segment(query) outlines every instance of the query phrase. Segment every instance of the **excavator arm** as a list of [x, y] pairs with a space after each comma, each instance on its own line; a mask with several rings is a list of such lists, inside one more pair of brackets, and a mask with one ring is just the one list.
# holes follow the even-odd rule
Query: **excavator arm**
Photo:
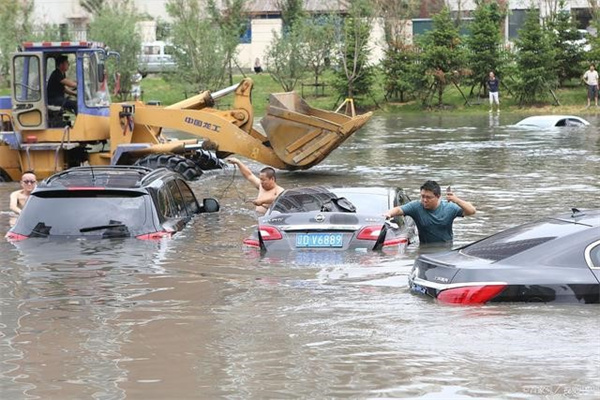
[[[262, 122], [266, 135], [253, 128], [253, 109], [251, 101], [252, 80], [247, 78], [239, 84], [214, 93], [206, 92], [167, 107], [151, 106], [140, 103], [133, 105], [111, 104], [110, 118], [111, 154], [119, 145], [135, 143], [148, 143], [152, 145], [150, 149], [140, 150], [146, 153], [150, 150], [157, 152], [175, 148], [181, 144], [166, 141], [161, 131], [165, 128], [189, 133], [210, 142], [212, 149], [225, 153], [234, 153], [273, 167], [286, 170], [307, 169], [322, 161], [326, 156], [369, 120], [371, 113], [353, 117], [313, 108], [293, 92], [271, 95], [269, 108]], [[230, 110], [221, 110], [213, 108], [215, 100], [235, 91], [233, 106]]]

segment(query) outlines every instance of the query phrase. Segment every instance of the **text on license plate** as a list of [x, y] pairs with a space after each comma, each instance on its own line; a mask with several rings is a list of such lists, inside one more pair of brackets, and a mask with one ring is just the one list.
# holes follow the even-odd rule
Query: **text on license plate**
[[296, 234], [296, 247], [303, 248], [315, 248], [338, 247], [343, 247], [343, 234], [339, 233], [309, 233], [307, 234]]

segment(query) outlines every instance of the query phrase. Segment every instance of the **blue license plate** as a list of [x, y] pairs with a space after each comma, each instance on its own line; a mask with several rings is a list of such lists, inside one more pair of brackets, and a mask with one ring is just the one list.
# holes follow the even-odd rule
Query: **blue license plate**
[[343, 247], [343, 234], [339, 233], [310, 233], [306, 234], [296, 234], [296, 248], [338, 248]]

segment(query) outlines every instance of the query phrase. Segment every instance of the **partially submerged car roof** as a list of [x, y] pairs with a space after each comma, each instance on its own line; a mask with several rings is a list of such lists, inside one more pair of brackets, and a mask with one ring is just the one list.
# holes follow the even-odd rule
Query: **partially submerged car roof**
[[580, 126], [589, 125], [589, 122], [582, 118], [577, 116], [571, 115], [540, 115], [528, 117], [520, 121], [516, 124], [517, 126], [530, 127], [539, 127], [544, 128], [564, 126]]
[[96, 188], [133, 189], [141, 188], [145, 184], [152, 180], [163, 176], [169, 173], [167, 169], [153, 170], [145, 167], [137, 166], [102, 166], [98, 167], [77, 167], [66, 170], [53, 175], [47, 178], [39, 184], [35, 191], [70, 189], [79, 188], [87, 188], [91, 189]]

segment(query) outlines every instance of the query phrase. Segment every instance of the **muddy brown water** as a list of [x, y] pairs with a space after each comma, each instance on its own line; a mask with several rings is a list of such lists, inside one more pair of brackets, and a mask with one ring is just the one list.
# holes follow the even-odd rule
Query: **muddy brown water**
[[[192, 183], [198, 197], [215, 196], [223, 205], [220, 213], [200, 216], [176, 238], [152, 243], [133, 240], [75, 241], [58, 244], [35, 238], [16, 245], [0, 240], [0, 391], [2, 399], [48, 399], [347, 398], [596, 398], [600, 397], [600, 307], [555, 304], [514, 304], [450, 308], [408, 293], [407, 275], [419, 249], [411, 248], [404, 254], [355, 253], [330, 255], [278, 254], [263, 256], [243, 251], [241, 244], [256, 221], [247, 202], [256, 192], [232, 168]], [[421, 182], [434, 178], [477, 206], [478, 214], [455, 222], [455, 245], [461, 245], [514, 225], [574, 208], [600, 208], [600, 117], [591, 117], [592, 126], [581, 129], [530, 130], [511, 127], [520, 117], [508, 114], [479, 117], [436, 115], [375, 118], [320, 165], [306, 172], [279, 172], [279, 183], [285, 187], [320, 184], [402, 186], [416, 199]], [[0, 184], [0, 233], [9, 228], [8, 195], [18, 184]], [[249, 163], [255, 172], [262, 166]]]

